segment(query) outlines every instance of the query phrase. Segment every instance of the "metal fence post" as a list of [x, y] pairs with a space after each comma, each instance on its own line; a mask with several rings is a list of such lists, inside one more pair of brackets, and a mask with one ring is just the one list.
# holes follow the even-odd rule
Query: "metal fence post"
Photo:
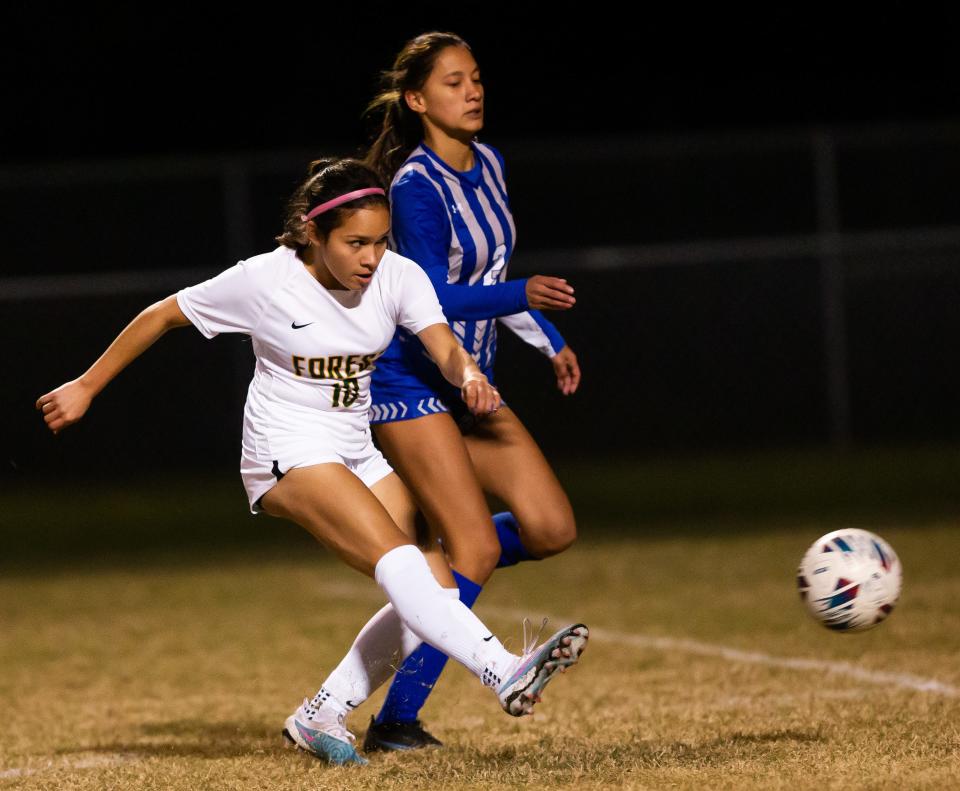
[[826, 380], [832, 439], [835, 445], [842, 448], [850, 445], [851, 437], [849, 387], [845, 312], [844, 307], [844, 264], [841, 245], [839, 196], [835, 140], [827, 130], [816, 130], [812, 137], [816, 185], [818, 240], [821, 290], [822, 328], [825, 354]]

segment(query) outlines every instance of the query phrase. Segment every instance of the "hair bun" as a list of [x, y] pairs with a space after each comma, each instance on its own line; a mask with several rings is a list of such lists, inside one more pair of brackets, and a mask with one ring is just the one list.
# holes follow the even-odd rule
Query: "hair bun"
[[334, 157], [325, 157], [310, 162], [307, 171], [308, 177], [311, 177], [324, 170], [339, 160]]

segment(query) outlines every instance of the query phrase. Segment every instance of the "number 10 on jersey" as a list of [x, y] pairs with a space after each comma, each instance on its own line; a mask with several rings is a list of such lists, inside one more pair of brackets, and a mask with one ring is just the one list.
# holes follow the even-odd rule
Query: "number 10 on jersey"
[[332, 403], [332, 407], [349, 407], [356, 401], [359, 396], [359, 384], [357, 378], [348, 378], [334, 384], [333, 388]]

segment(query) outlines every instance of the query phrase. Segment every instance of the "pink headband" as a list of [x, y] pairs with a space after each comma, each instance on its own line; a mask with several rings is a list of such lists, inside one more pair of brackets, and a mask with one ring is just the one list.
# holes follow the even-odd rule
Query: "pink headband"
[[385, 192], [382, 188], [374, 187], [357, 190], [350, 192], [316, 206], [306, 214], [301, 216], [301, 220], [305, 222], [316, 216], [344, 203], [364, 196], [377, 194], [385, 196]]

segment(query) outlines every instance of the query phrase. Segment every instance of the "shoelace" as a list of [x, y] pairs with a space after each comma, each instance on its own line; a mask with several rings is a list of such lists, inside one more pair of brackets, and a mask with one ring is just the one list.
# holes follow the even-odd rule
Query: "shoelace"
[[548, 622], [548, 617], [543, 618], [540, 625], [534, 635], [532, 625], [528, 617], [524, 617], [522, 622], [523, 630], [523, 641], [524, 645], [522, 655], [524, 659], [534, 652], [538, 647], [540, 635]]
[[336, 724], [331, 722], [318, 720], [315, 715], [319, 714], [319, 710], [313, 706], [308, 698], [304, 698], [303, 707], [307, 719], [320, 725], [322, 730], [332, 736], [348, 743], [355, 742], [357, 738], [345, 727], [345, 714], [338, 714]]

